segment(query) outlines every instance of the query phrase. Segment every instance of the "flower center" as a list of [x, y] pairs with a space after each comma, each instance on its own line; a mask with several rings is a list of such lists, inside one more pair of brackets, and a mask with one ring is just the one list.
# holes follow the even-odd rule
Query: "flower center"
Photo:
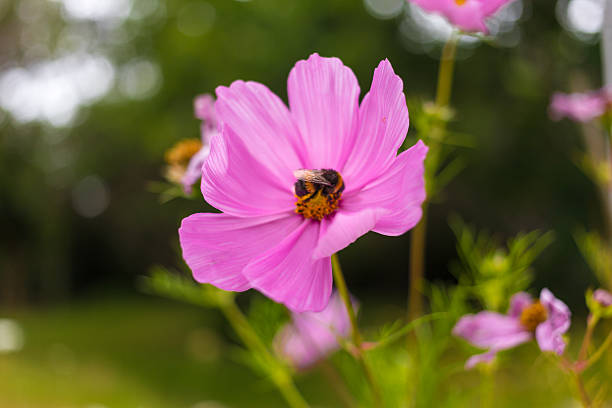
[[467, 1], [468, 0], [455, 0], [455, 3], [459, 6], [460, 6], [464, 5]]
[[323, 169], [315, 170], [301, 169], [293, 172], [297, 180], [294, 185], [294, 193], [297, 199], [295, 212], [302, 215], [306, 218], [314, 219], [320, 221], [326, 216], [332, 213], [337, 209], [341, 195], [345, 187], [342, 177], [337, 171], [330, 169]]
[[529, 331], [534, 332], [539, 324], [547, 320], [547, 310], [538, 300], [530, 305], [524, 308], [521, 314], [520, 318], [520, 322], [523, 326], [523, 327]]
[[185, 166], [186, 167], [190, 160], [202, 147], [202, 143], [200, 139], [192, 138], [188, 139], [185, 139], [178, 142], [171, 148], [165, 152], [165, 159], [168, 164], [171, 165]]

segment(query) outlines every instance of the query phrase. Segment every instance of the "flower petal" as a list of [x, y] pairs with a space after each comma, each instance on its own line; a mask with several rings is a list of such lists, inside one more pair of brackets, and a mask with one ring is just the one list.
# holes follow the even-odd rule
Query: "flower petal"
[[228, 214], [239, 216], [257, 216], [290, 212], [294, 209], [293, 182], [283, 183], [271, 173], [270, 169], [252, 156], [245, 143], [235, 132], [232, 128], [224, 126], [221, 133], [213, 137], [210, 154], [204, 165], [201, 188], [206, 201], [218, 209]]
[[453, 335], [463, 338], [477, 347], [490, 349], [501, 350], [510, 348], [527, 341], [531, 338], [531, 334], [523, 328], [518, 319], [497, 313], [485, 311], [474, 315], [467, 315], [462, 317], [453, 329]]
[[370, 208], [355, 212], [345, 211], [339, 211], [329, 220], [323, 220], [322, 233], [320, 238], [314, 251], [313, 257], [317, 259], [329, 257], [347, 246], [369, 231], [373, 229], [380, 218], [386, 211], [382, 209]]
[[540, 298], [540, 302], [547, 310], [548, 316], [547, 320], [536, 327], [536, 338], [539, 346], [542, 351], [553, 351], [560, 355], [563, 354], [566, 345], [562, 335], [569, 329], [570, 325], [571, 312], [565, 303], [555, 297], [549, 290], [545, 288], [541, 291]]
[[293, 324], [286, 324], [275, 337], [274, 344], [279, 354], [287, 359], [298, 369], [306, 369], [320, 359], [324, 353], [316, 348], [316, 346], [300, 335], [300, 333]]
[[507, 4], [508, 4], [515, 0], [478, 0], [481, 5], [481, 10], [484, 16], [486, 17], [490, 16], [494, 14]]
[[454, 0], [409, 0], [427, 11], [442, 15], [461, 30], [487, 33], [488, 31], [484, 21], [485, 17], [479, 0], [468, 0], [464, 3], [460, 5]]
[[215, 107], [218, 121], [233, 130], [241, 140], [253, 157], [265, 167], [282, 183], [292, 187], [294, 181], [293, 170], [304, 167], [303, 161], [300, 156], [304, 150], [299, 134], [291, 119], [288, 109], [280, 99], [264, 85], [254, 82], [235, 81], [228, 87], [217, 87], [216, 92], [218, 97]]
[[344, 193], [341, 203], [341, 211], [345, 210], [355, 212], [362, 211], [366, 209], [388, 210], [380, 215], [373, 230], [378, 233], [393, 236], [401, 235], [418, 223], [422, 214], [421, 206], [426, 196], [424, 181], [424, 168], [423, 164], [428, 148], [420, 141], [412, 147], [399, 155], [384, 174], [379, 178], [364, 186], [362, 190]]
[[315, 53], [310, 56], [308, 60], [298, 61], [290, 73], [288, 83], [288, 95], [291, 114], [298, 128], [309, 155], [307, 167], [313, 169], [331, 168], [340, 171], [353, 146], [358, 116], [358, 99], [360, 90], [354, 73], [337, 58], [324, 58]]
[[328, 303], [331, 294], [332, 284], [331, 258], [313, 259], [312, 254], [319, 236], [320, 223], [310, 220], [303, 220], [301, 226], [290, 234], [280, 243], [249, 263], [243, 273], [252, 286], [277, 302], [284, 304], [294, 312], [319, 311], [323, 310]]
[[533, 302], [532, 296], [525, 292], [518, 292], [512, 296], [510, 302], [510, 306], [507, 314], [511, 317], [516, 318], [520, 318], [521, 315], [524, 308], [532, 304]]
[[298, 227], [302, 221], [299, 217], [294, 216], [284, 217], [268, 217], [242, 218], [216, 213], [197, 213], [183, 219], [179, 232], [180, 243], [185, 261], [192, 271], [195, 279], [199, 282], [212, 284], [224, 290], [243, 291], [251, 287], [247, 279], [242, 275], [242, 271], [249, 261], [268, 249], [278, 244], [285, 237]]
[[[336, 292], [331, 298], [326, 308], [320, 312], [292, 313], [293, 323], [285, 327], [277, 337], [275, 341], [284, 355], [288, 357], [298, 368], [304, 368], [311, 365], [328, 354], [339, 348], [338, 337], [348, 337], [350, 330], [350, 322], [348, 314], [343, 302]], [[354, 307], [357, 308], [357, 302], [353, 301]]]
[[465, 365], [465, 369], [467, 370], [472, 368], [478, 364], [483, 363], [488, 363], [492, 361], [496, 356], [499, 350], [490, 350], [486, 352], [481, 354], [477, 354], [472, 356], [466, 361]]
[[202, 168], [205, 162], [209, 155], [210, 151], [210, 145], [204, 144], [200, 150], [191, 158], [189, 162], [186, 170], [181, 181], [185, 192], [190, 195], [192, 187], [202, 176]]
[[395, 74], [389, 61], [385, 59], [375, 69], [370, 90], [363, 100], [359, 109], [359, 127], [353, 150], [342, 171], [342, 175], [347, 181], [347, 189], [358, 189], [384, 172], [394, 160], [401, 145], [408, 131], [409, 123], [409, 116], [404, 93], [402, 80]]

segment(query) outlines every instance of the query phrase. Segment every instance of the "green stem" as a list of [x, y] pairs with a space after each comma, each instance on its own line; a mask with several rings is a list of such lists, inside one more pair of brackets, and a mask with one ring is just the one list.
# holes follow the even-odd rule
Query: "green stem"
[[588, 395], [580, 374], [579, 370], [576, 369], [576, 364], [572, 363], [565, 355], [558, 360], [562, 368], [567, 371], [574, 381], [578, 392], [581, 403], [584, 408], [591, 408], [591, 401]]
[[330, 384], [346, 408], [353, 408], [358, 406], [357, 403], [352, 396], [342, 378], [334, 366], [327, 360], [323, 360], [320, 364], [323, 373], [327, 378], [329, 380]]
[[589, 315], [587, 319], [587, 326], [585, 334], [578, 356], [578, 363], [582, 362], [586, 359], [589, 347], [594, 329], [598, 322], [599, 317], [596, 313], [595, 315]]
[[453, 73], [457, 42], [457, 36], [453, 33], [445, 44], [442, 53], [438, 75], [436, 99], [436, 105], [439, 107], [444, 107], [448, 105], [450, 101], [452, 86]]
[[337, 254], [333, 254], [331, 258], [334, 278], [337, 290], [344, 303], [348, 313], [351, 325], [352, 338], [356, 351], [354, 355], [364, 372], [367, 381], [370, 386], [375, 406], [382, 407], [382, 398], [381, 393], [369, 364], [364, 354], [362, 345], [363, 341], [357, 323], [356, 315], [352, 303], [340, 265]]
[[[422, 314], [423, 304], [422, 296], [425, 262], [426, 222], [428, 202], [427, 199], [423, 204], [423, 214], [421, 220], [413, 230], [411, 234], [410, 251], [410, 270], [409, 277], [410, 281], [408, 315], [410, 319], [414, 319]], [[435, 103], [437, 107], [442, 108], [448, 106], [451, 96], [454, 64], [457, 44], [457, 36], [453, 33], [444, 46], [442, 53], [438, 75], [436, 98]], [[429, 166], [426, 167], [426, 173], [425, 177], [429, 192], [433, 191], [431, 184], [438, 167], [437, 152], [437, 146], [430, 146], [430, 152], [428, 156]], [[435, 131], [442, 134], [445, 130], [445, 122], [442, 122]]]
[[382, 340], [377, 342], [372, 346], [368, 348], [369, 351], [383, 347], [384, 347], [396, 341], [413, 330], [419, 327], [421, 324], [429, 322], [434, 320], [441, 319], [449, 315], [445, 312], [439, 312], [426, 315], [415, 319], [405, 326]]
[[589, 397], [586, 391], [586, 389], [581, 378], [580, 374], [574, 371], [573, 370], [572, 374], [576, 383], [576, 384], [578, 390], [582, 405], [585, 408], [590, 408], [591, 406], [591, 402]]
[[604, 353], [612, 344], [612, 330], [608, 335], [607, 337], [596, 352], [592, 354], [592, 355], [587, 361], [583, 369], [586, 369], [599, 360]]
[[296, 387], [290, 375], [287, 371], [270, 352], [252, 327], [247, 319], [238, 307], [232, 298], [231, 300], [223, 301], [219, 303], [219, 307], [231, 325], [248, 349], [255, 353], [259, 354], [265, 361], [265, 366], [272, 380], [279, 390], [291, 408], [309, 408], [308, 404], [303, 398]]

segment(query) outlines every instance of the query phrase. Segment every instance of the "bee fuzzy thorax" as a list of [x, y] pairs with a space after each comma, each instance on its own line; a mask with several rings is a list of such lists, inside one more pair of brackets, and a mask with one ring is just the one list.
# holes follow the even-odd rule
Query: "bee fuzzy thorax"
[[300, 169], [293, 172], [297, 180], [294, 185], [294, 194], [297, 199], [295, 212], [302, 215], [306, 218], [314, 219], [320, 221], [326, 216], [332, 214], [338, 207], [341, 195], [345, 187], [344, 182], [340, 174], [336, 171], [332, 169], [320, 169], [316, 170]]

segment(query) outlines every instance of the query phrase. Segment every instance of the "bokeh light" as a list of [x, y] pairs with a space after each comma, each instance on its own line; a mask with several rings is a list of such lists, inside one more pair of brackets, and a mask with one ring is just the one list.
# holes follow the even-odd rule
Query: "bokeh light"
[[557, 18], [561, 25], [575, 37], [586, 42], [594, 42], [598, 40], [598, 36], [603, 26], [603, 20], [605, 0], [558, 0], [556, 10]]
[[99, 177], [95, 175], [87, 176], [77, 183], [72, 192], [73, 209], [80, 215], [87, 218], [92, 218], [97, 216], [104, 212], [108, 206], [110, 201], [110, 196], [108, 188], [105, 182]]
[[24, 334], [22, 328], [15, 320], [9, 319], [0, 319], [0, 353], [6, 353], [15, 352], [21, 350], [24, 344]]
[[113, 66], [106, 57], [99, 55], [77, 53], [54, 60], [44, 61], [25, 68], [12, 68], [0, 75], [0, 106], [8, 111], [20, 122], [41, 121], [46, 121], [55, 126], [68, 126], [76, 115], [80, 106], [91, 104], [102, 97], [111, 89], [115, 75]]

